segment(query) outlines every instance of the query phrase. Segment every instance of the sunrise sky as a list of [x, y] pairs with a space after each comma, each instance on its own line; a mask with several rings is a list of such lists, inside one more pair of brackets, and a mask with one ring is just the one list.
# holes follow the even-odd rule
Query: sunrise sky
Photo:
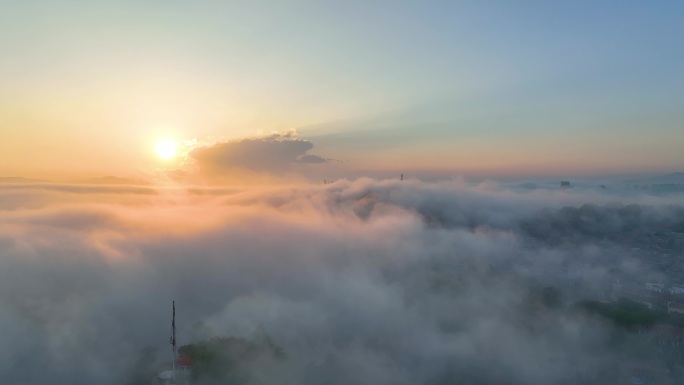
[[683, 317], [684, 244], [684, 0], [184, 0], [0, 0], [0, 342], [0, 385], [103, 385], [177, 383], [191, 373], [194, 383], [257, 385], [370, 385], [469, 384], [554, 385], [573, 383], [681, 383]]
[[680, 1], [470, 1], [9, 1], [0, 4], [0, 176], [63, 179], [98, 177], [146, 178], [160, 171], [202, 172], [213, 175], [244, 169], [267, 175], [298, 173], [311, 176], [352, 176], [408, 170], [416, 174], [435, 172], [470, 175], [579, 175], [675, 172], [684, 170], [684, 3]]

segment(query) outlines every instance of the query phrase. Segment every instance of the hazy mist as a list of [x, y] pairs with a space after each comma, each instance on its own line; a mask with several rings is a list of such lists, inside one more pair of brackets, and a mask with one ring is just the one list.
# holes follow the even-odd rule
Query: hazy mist
[[246, 337], [260, 324], [288, 355], [287, 364], [271, 377], [266, 371], [257, 383], [318, 384], [409, 384], [486, 383], [541, 384], [569, 383], [579, 378], [598, 378], [616, 365], [619, 353], [611, 347], [608, 326], [599, 320], [563, 310], [535, 311], [528, 301], [534, 289], [549, 286], [565, 288], [563, 302], [586, 296], [601, 296], [615, 275], [663, 278], [661, 273], [647, 266], [617, 237], [625, 232], [656, 231], [684, 224], [684, 207], [675, 204], [682, 196], [611, 195], [598, 191], [516, 191], [494, 184], [469, 185], [459, 181], [434, 184], [363, 179], [322, 186], [303, 185], [253, 189], [157, 189], [122, 186], [6, 185], [0, 191], [0, 340], [5, 341], [0, 357], [0, 370], [7, 384], [117, 384], [126, 382], [142, 348], [153, 347], [160, 360], [169, 359], [170, 302], [177, 301], [180, 345], [202, 338], [230, 335]]

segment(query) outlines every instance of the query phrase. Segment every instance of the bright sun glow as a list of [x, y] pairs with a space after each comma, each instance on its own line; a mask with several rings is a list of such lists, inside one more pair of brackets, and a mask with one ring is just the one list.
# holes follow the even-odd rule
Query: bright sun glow
[[156, 146], [156, 151], [159, 156], [164, 159], [170, 159], [174, 158], [177, 152], [178, 148], [178, 142], [170, 139], [165, 139], [158, 142]]

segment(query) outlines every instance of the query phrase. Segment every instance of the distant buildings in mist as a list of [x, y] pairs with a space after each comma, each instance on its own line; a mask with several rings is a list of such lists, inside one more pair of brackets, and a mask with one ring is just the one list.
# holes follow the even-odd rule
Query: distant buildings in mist
[[667, 174], [649, 178], [637, 180], [629, 180], [624, 182], [624, 187], [629, 190], [637, 191], [641, 191], [658, 194], [684, 192], [684, 172], [676, 172], [674, 173]]
[[[332, 184], [338, 180], [339, 179], [324, 179], [323, 182], [324, 185], [327, 185]], [[404, 175], [402, 172], [400, 175], [400, 181], [404, 181]]]

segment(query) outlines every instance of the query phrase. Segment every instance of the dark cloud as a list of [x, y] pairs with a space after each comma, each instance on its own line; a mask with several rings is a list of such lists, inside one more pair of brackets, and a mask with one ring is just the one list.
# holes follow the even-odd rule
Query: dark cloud
[[301, 157], [299, 161], [303, 163], [326, 163], [329, 161], [328, 160], [319, 156], [313, 155], [305, 155]]
[[[646, 349], [636, 337], [621, 337], [627, 342], [617, 343], [616, 332], [608, 323], [558, 307], [540, 310], [534, 290], [547, 285], [563, 288], [564, 303], [589, 296], [600, 296], [616, 270], [633, 277], [661, 277], [666, 274], [647, 264], [619, 234], [633, 237], [671, 230], [684, 221], [683, 209], [665, 198], [639, 197], [617, 204], [614, 197], [581, 192], [513, 191], [494, 185], [471, 186], [460, 182], [434, 184], [363, 179], [326, 185], [239, 190], [166, 189], [153, 194], [128, 193], [104, 194], [99, 189], [73, 194], [70, 189], [0, 188], [0, 333], [5, 348], [0, 351], [0, 372], [9, 384], [126, 384], [142, 347], [153, 346], [157, 363], [168, 360], [169, 308], [171, 299], [177, 302], [180, 344], [207, 337], [229, 335], [246, 337], [261, 324], [288, 355], [288, 366], [276, 372], [261, 371], [259, 384], [411, 384], [496, 383], [538, 385], [585, 382], [616, 383], [612, 376], [624, 360], [624, 349]], [[17, 200], [18, 191], [33, 197]], [[598, 227], [601, 236], [591, 236]]]
[[189, 154], [196, 162], [203, 174], [218, 175], [238, 169], [244, 169], [256, 172], [273, 173], [278, 173], [291, 170], [298, 163], [325, 163], [326, 159], [306, 153], [313, 148], [313, 144], [309, 141], [297, 138], [294, 131], [283, 134], [275, 134], [265, 137], [244, 139], [220, 143], [207, 147], [197, 148]]

